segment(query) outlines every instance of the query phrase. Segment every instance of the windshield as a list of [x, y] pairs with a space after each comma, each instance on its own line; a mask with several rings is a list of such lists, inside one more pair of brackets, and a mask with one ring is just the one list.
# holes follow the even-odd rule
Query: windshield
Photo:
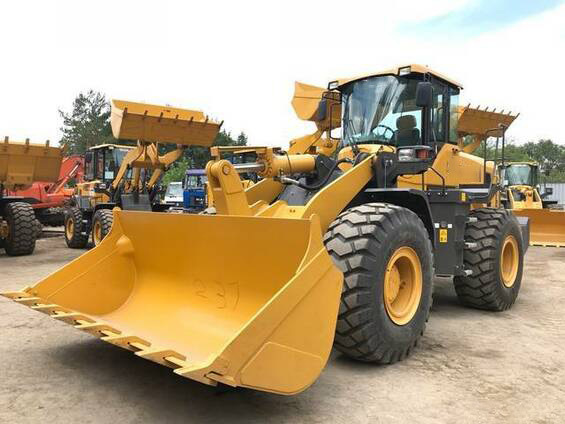
[[202, 188], [206, 182], [207, 180], [207, 176], [205, 175], [186, 175], [184, 184], [185, 188]]
[[111, 180], [115, 178], [115, 174], [118, 170], [124, 157], [127, 152], [123, 150], [115, 149], [110, 149], [105, 153], [104, 174], [104, 180]]
[[354, 82], [344, 87], [342, 91], [343, 107], [343, 132], [344, 144], [371, 143], [382, 143], [403, 146], [421, 144], [421, 108], [416, 107], [415, 99], [417, 80], [392, 76], [380, 76]]
[[518, 185], [525, 185], [532, 186], [534, 185], [532, 167], [526, 164], [514, 164], [507, 167], [505, 173], [504, 179], [507, 181], [509, 186]]
[[168, 197], [182, 197], [183, 193], [182, 187], [181, 183], [170, 183], [167, 188], [166, 195]]

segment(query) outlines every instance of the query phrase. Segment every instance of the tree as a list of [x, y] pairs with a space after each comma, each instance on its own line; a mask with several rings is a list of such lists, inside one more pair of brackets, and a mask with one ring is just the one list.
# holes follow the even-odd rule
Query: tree
[[182, 181], [186, 172], [186, 170], [190, 167], [191, 163], [186, 157], [182, 157], [173, 164], [165, 174], [162, 179], [162, 183], [164, 186], [168, 186], [170, 182], [177, 181]]
[[246, 146], [248, 141], [248, 138], [246, 134], [242, 131], [238, 136], [236, 140], [236, 145], [239, 146]]
[[83, 154], [88, 148], [98, 144], [102, 144], [114, 141], [113, 140], [110, 122], [110, 106], [103, 93], [90, 90], [86, 93], [80, 93], [73, 102], [72, 110], [69, 114], [59, 109], [59, 113], [63, 120], [63, 125], [61, 128], [63, 135], [59, 143], [65, 147], [67, 153], [79, 154]]
[[523, 147], [524, 152], [531, 158], [539, 163], [541, 172], [548, 176], [555, 172], [565, 171], [565, 147], [557, 144], [551, 140], [545, 139], [541, 139], [537, 143], [531, 142], [526, 143]]
[[[565, 182], [565, 146], [555, 143], [551, 140], [543, 139], [536, 142], [528, 142], [521, 145], [515, 144], [514, 140], [508, 140], [505, 149], [505, 162], [512, 162], [533, 161], [538, 163], [540, 169], [541, 177], [540, 181], [547, 182]], [[487, 154], [488, 159], [493, 159], [495, 155], [494, 143], [491, 141], [488, 143]], [[472, 153], [477, 156], [483, 157], [484, 153], [484, 143]], [[499, 144], [498, 159], [501, 160], [501, 149]]]

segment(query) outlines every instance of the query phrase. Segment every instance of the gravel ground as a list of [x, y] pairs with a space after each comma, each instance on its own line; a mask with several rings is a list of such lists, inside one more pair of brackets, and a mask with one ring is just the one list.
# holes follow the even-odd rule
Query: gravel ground
[[[308, 390], [297, 396], [286, 397], [247, 390], [236, 390], [220, 393], [209, 387], [177, 376], [168, 369], [135, 356], [4, 298], [0, 298], [0, 423], [50, 422], [57, 423], [81, 422], [85, 423], [190, 422], [254, 422], [425, 423], [562, 423], [565, 419], [565, 249], [529, 248], [522, 290], [514, 309], [503, 313], [491, 313], [467, 309], [459, 305], [450, 281], [436, 281], [433, 310], [423, 341], [408, 360], [391, 366], [378, 366], [356, 363], [334, 352], [320, 379]], [[0, 253], [0, 291], [16, 290], [32, 284], [81, 254], [80, 250], [67, 249], [62, 236], [39, 240], [35, 255], [13, 259]]]

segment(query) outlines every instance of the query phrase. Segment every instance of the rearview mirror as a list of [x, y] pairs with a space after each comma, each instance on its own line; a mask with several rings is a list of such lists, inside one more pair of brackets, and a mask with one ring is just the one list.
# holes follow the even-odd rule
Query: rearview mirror
[[92, 151], [87, 151], [85, 154], [85, 163], [90, 163], [92, 161], [93, 153]]
[[433, 88], [431, 83], [422, 81], [417, 84], [416, 93], [416, 107], [431, 107], [433, 103]]
[[545, 188], [545, 192], [544, 194], [549, 196], [553, 194], [553, 187], [547, 187]]

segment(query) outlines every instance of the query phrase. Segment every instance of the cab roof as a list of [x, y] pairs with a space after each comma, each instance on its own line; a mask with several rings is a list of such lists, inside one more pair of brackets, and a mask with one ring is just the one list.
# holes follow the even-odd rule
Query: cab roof
[[341, 78], [335, 81], [338, 88], [354, 81], [376, 76], [395, 75], [395, 76], [399, 75], [401, 70], [408, 70], [405, 68], [409, 68], [409, 73], [430, 74], [437, 78], [446, 82], [459, 88], [464, 88], [461, 84], [454, 80], [446, 76], [423, 65], [417, 64], [411, 64], [405, 65], [398, 66], [378, 72], [374, 72], [357, 76], [350, 78]]

